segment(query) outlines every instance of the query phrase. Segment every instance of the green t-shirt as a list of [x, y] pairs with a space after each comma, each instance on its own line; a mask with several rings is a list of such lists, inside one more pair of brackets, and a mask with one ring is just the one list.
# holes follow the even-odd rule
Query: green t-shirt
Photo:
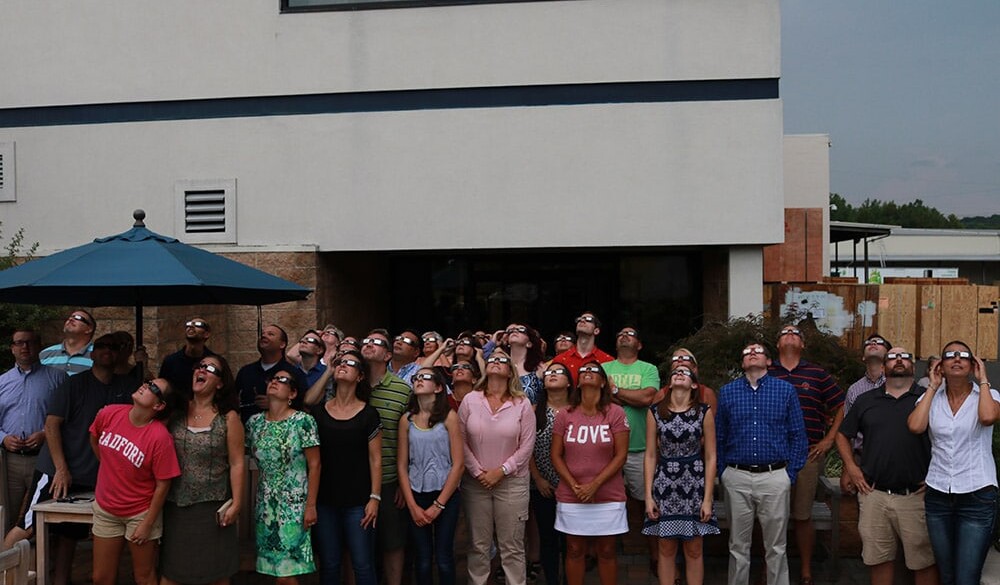
[[[651, 387], [659, 390], [660, 382], [658, 370], [653, 364], [639, 360], [629, 365], [625, 365], [616, 360], [602, 364], [606, 372], [618, 388], [623, 389], [634, 390]], [[629, 452], [639, 452], [645, 450], [646, 442], [646, 425], [648, 408], [631, 406], [623, 403], [623, 407], [630, 427]]]

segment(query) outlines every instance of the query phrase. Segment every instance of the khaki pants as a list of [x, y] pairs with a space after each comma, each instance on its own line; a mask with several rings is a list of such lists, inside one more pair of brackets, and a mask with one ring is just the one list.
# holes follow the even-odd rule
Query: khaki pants
[[4, 475], [3, 484], [0, 488], [0, 504], [5, 511], [7, 525], [3, 527], [5, 535], [19, 519], [19, 514], [26, 494], [31, 485], [37, 459], [37, 455], [20, 455], [0, 449], [0, 468]]
[[525, 548], [524, 534], [529, 505], [529, 476], [504, 478], [493, 490], [487, 490], [474, 478], [466, 474], [463, 480], [461, 489], [471, 540], [467, 561], [470, 585], [486, 585], [490, 571], [490, 551], [495, 533], [502, 567], [505, 574], [507, 585], [526, 585]]
[[748, 585], [749, 579], [751, 540], [755, 517], [761, 523], [767, 570], [767, 585], [789, 585], [789, 572], [786, 548], [786, 534], [788, 525], [791, 484], [786, 469], [760, 473], [753, 473], [729, 467], [724, 470], [722, 479], [725, 496], [725, 504], [730, 521], [728, 585]]

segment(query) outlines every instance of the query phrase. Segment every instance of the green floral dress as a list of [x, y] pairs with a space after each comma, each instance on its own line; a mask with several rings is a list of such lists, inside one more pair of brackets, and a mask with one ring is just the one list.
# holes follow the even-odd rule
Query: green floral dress
[[255, 513], [257, 556], [256, 568], [259, 573], [279, 577], [284, 577], [312, 573], [315, 569], [309, 531], [304, 528], [303, 521], [307, 494], [308, 470], [304, 449], [320, 445], [315, 420], [308, 414], [296, 411], [284, 421], [268, 421], [265, 417], [266, 413], [259, 413], [250, 418], [246, 426], [246, 443], [259, 468], [258, 494]]

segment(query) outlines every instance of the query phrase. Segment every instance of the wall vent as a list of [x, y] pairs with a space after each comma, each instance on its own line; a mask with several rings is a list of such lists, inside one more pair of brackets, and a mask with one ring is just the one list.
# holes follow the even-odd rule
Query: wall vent
[[176, 209], [175, 228], [179, 238], [190, 243], [237, 243], [235, 222], [236, 190], [236, 179], [213, 179], [211, 180], [182, 180], [175, 183]]

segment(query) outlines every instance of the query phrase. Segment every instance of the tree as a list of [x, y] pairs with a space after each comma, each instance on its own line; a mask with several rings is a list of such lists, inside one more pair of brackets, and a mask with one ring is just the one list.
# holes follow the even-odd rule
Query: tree
[[968, 229], [1000, 230], [1000, 214], [995, 214], [989, 217], [981, 216], [965, 217], [960, 220], [964, 227]]
[[[58, 318], [60, 312], [58, 308], [19, 304], [0, 303], [0, 344], [6, 347], [15, 328], [24, 327], [39, 329], [48, 321]], [[22, 227], [12, 235], [9, 242], [4, 244], [0, 256], [0, 270], [6, 270], [33, 258], [38, 246], [37, 242], [25, 249], [24, 230]], [[13, 364], [13, 355], [8, 351], [0, 351], [0, 371], [10, 368]], [[3, 237], [2, 222], [0, 222], [0, 242]]]
[[855, 207], [838, 194], [830, 193], [830, 206], [836, 206], [835, 210], [831, 208], [831, 220], [865, 223], [896, 225], [908, 228], [930, 228], [961, 229], [967, 226], [953, 214], [945, 215], [935, 208], [927, 206], [919, 197], [912, 202], [900, 205], [893, 201], [885, 202], [868, 198], [859, 206]]

